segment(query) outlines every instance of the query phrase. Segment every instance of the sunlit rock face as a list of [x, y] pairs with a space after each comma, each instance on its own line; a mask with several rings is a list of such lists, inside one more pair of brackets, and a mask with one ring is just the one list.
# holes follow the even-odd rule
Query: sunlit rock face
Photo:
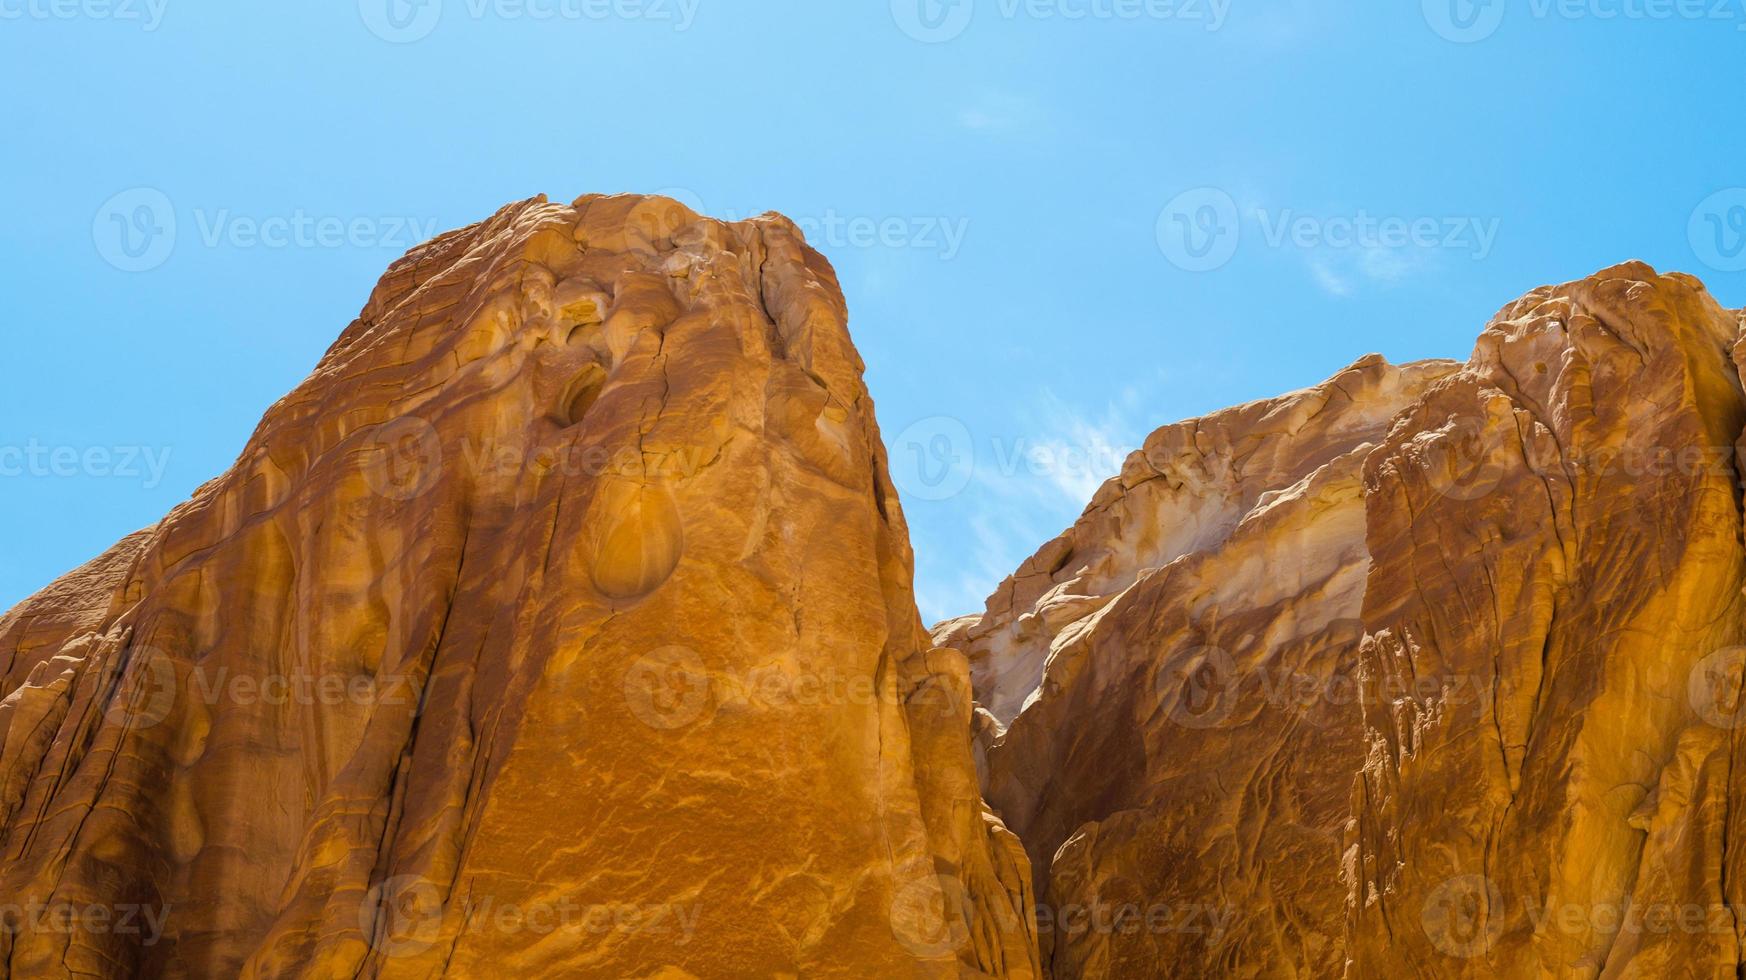
[[914, 608], [908, 538], [832, 270], [784, 218], [721, 224], [664, 199], [589, 196], [567, 206], [534, 199], [419, 247], [395, 265], [311, 377], [269, 411], [234, 467], [169, 516], [0, 618], [0, 974], [15, 977], [1038, 977], [1027, 857], [980, 800], [972, 758], [969, 671], [960, 653], [933, 648]]
[[1039, 869], [1047, 908], [1058, 912], [1045, 935], [1059, 976], [1210, 975], [1241, 956], [1277, 966], [1276, 948], [1294, 948], [1302, 970], [1338, 975], [1344, 917], [1338, 880], [1351, 777], [1364, 758], [1360, 717], [1319, 704], [1319, 691], [1350, 680], [1368, 567], [1362, 477], [1364, 456], [1385, 437], [1394, 417], [1458, 365], [1439, 361], [1399, 367], [1368, 357], [1321, 386], [1160, 429], [1101, 492], [1075, 527], [1047, 546], [997, 592], [981, 622], [960, 621], [947, 631], [970, 652], [973, 674], [992, 691], [995, 719], [985, 719], [984, 739], [1011, 722], [988, 750], [989, 797], [1019, 832]]
[[1067, 533], [1045, 546], [991, 597], [986, 613], [940, 625], [935, 639], [966, 651], [975, 681], [986, 797], [1024, 842], [1037, 874], [1044, 965], [1055, 978], [1154, 976], [1733, 977], [1742, 959], [1738, 915], [1746, 835], [1733, 766], [1742, 728], [1742, 526], [1735, 449], [1746, 415], [1737, 363], [1740, 314], [1721, 308], [1694, 279], [1630, 264], [1519, 299], [1487, 326], [1470, 361], [1390, 366], [1370, 357], [1319, 387], [1158, 430]]
[[1632, 264], [1528, 295], [1498, 314], [1467, 363], [1360, 360], [1322, 385], [1158, 429], [1069, 530], [1023, 564], [978, 614], [923, 630], [912, 595], [910, 545], [833, 271], [782, 217], [723, 224], [661, 198], [588, 196], [566, 206], [535, 198], [417, 248], [395, 266], [307, 381], [270, 410], [234, 467], [174, 512], [0, 618], [0, 977], [609, 977], [614, 978], [1737, 977], [1746, 800], [1739, 800], [1746, 568], [1736, 447], [1746, 423], [1741, 322], [1691, 279]]
[[[1354, 970], [1369, 975], [1403, 964], [1438, 964], [1449, 973], [1635, 977], [1733, 975], [1739, 963], [1740, 810], [1732, 764], [1738, 745], [1741, 650], [1742, 526], [1735, 449], [1746, 413], [1733, 352], [1741, 318], [1720, 308], [1695, 280], [1630, 264], [1565, 287], [1538, 291], [1505, 309], [1483, 335], [1466, 371], [1409, 411], [1365, 466], [1371, 560], [1359, 670], [1388, 688], [1429, 677], [1483, 696], [1442, 694], [1365, 706], [1366, 763], [1354, 788], [1350, 865]], [[1436, 466], [1439, 442], [1456, 442], [1454, 473]]]

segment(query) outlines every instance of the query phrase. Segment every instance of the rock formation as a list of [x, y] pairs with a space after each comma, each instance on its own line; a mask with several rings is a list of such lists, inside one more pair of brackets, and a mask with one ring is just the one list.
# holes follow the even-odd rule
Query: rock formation
[[[1371, 445], [1385, 437], [1393, 417], [1457, 367], [1443, 361], [1398, 368], [1369, 357], [1322, 386], [1160, 429], [1099, 494], [1074, 528], [1042, 549], [997, 593], [981, 623], [959, 622], [949, 638], [972, 650], [973, 675], [990, 708], [984, 734], [1011, 724], [989, 751], [990, 797], [1018, 828], [1037, 867], [1055, 875], [1046, 903], [1075, 913], [1053, 931], [1055, 964], [1062, 976], [1148, 976], [1147, 963], [1212, 966], [1239, 958], [1267, 963], [1282, 949], [1297, 949], [1307, 975], [1339, 975], [1344, 896], [1337, 887], [1351, 776], [1363, 765], [1361, 718], [1319, 703], [1318, 693], [1351, 679], [1367, 570], [1362, 467]], [[1155, 920], [1129, 940], [1088, 916], [1126, 909]]]
[[1746, 809], [1733, 768], [1746, 718], [1746, 563], [1736, 445], [1746, 424], [1742, 323], [1689, 278], [1630, 264], [1516, 301], [1487, 326], [1471, 359], [1394, 366], [1368, 356], [1320, 386], [1158, 429], [1068, 531], [1032, 556], [975, 615], [923, 630], [912, 595], [910, 544], [832, 270], [782, 217], [723, 224], [660, 198], [586, 196], [569, 206], [534, 199], [419, 247], [394, 266], [309, 379], [269, 411], [234, 467], [164, 519], [0, 617], [0, 977], [967, 977], [1736, 977], [1743, 968]]
[[1038, 877], [1040, 939], [1050, 976], [1734, 977], [1741, 968], [1742, 813], [1733, 761], [1740, 750], [1743, 562], [1740, 481], [1733, 462], [1746, 411], [1740, 377], [1741, 315], [1721, 308], [1694, 279], [1630, 264], [1517, 300], [1487, 326], [1470, 361], [1390, 366], [1368, 357], [1319, 387], [1158, 430], [1100, 492], [1074, 527], [1030, 558], [990, 599], [985, 614], [940, 625], [936, 641], [968, 651], [978, 698], [978, 737], [988, 800], [1024, 842]]
[[14, 977], [1037, 977], [1028, 867], [1019, 844], [979, 800], [970, 747], [970, 686], [962, 655], [932, 648], [912, 600], [910, 547], [833, 271], [782, 217], [721, 224], [664, 199], [588, 196], [568, 206], [534, 199], [419, 247], [394, 266], [309, 379], [269, 411], [234, 467], [164, 519], [0, 618], [0, 975]]

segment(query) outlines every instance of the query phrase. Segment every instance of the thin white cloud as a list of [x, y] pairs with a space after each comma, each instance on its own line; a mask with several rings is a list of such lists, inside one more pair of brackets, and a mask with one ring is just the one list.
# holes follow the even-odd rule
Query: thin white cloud
[[[955, 617], [983, 612], [988, 598], [1005, 578], [1013, 573], [1025, 558], [1058, 530], [1045, 535], [1021, 513], [983, 503], [968, 519], [972, 540], [967, 554], [952, 554], [950, 550], [930, 548], [928, 553], [947, 556], [955, 568], [942, 572], [943, 562], [930, 562], [939, 575], [918, 575], [917, 603], [925, 621], [930, 625]], [[949, 580], [949, 584], [929, 583], [935, 579]]]
[[1344, 298], [1355, 294], [1360, 283], [1391, 285], [1405, 281], [1431, 265], [1423, 249], [1371, 246], [1346, 249], [1321, 248], [1305, 252], [1306, 263], [1317, 286], [1329, 295]]
[[1396, 248], [1375, 247], [1362, 250], [1358, 255], [1358, 266], [1363, 274], [1374, 281], [1389, 282], [1401, 281], [1428, 264], [1422, 252]]
[[1045, 388], [1035, 408], [1010, 431], [987, 435], [978, 446], [976, 482], [998, 496], [1031, 501], [1072, 520], [1104, 482], [1119, 473], [1126, 456], [1138, 447], [1143, 436], [1130, 417], [1140, 397], [1129, 387], [1097, 413], [1069, 403]]
[[959, 125], [972, 131], [992, 133], [1035, 128], [1041, 118], [1041, 111], [1034, 101], [1009, 92], [986, 90], [977, 96], [974, 102], [962, 108], [957, 117]]
[[1349, 281], [1335, 272], [1332, 262], [1324, 256], [1310, 252], [1308, 259], [1311, 273], [1316, 283], [1322, 290], [1330, 295], [1343, 298], [1352, 295], [1353, 290]]
[[918, 545], [918, 554], [950, 555], [950, 570], [933, 560], [918, 578], [918, 605], [929, 622], [982, 611], [987, 597], [1036, 549], [1072, 524], [1104, 481], [1118, 474], [1127, 455], [1140, 446], [1146, 431], [1134, 423], [1143, 399], [1135, 388], [1126, 388], [1097, 411], [1069, 403], [1047, 389], [1040, 394], [1033, 409], [1008, 431], [976, 434], [976, 469], [971, 485], [962, 498], [970, 540], [967, 549], [960, 538], [955, 549]]

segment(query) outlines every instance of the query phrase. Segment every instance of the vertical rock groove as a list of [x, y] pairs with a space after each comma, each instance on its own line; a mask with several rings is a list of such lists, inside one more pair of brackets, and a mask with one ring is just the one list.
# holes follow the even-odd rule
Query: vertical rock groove
[[[306, 382], [270, 410], [234, 467], [165, 519], [0, 619], [0, 843], [1, 975], [149, 977], [710, 976], [959, 976], [1038, 977], [1025, 855], [979, 799], [969, 743], [970, 685], [961, 655], [932, 648], [911, 597], [911, 553], [834, 274], [785, 218], [722, 224], [660, 198], [587, 196], [567, 206], [533, 198], [419, 247], [394, 266]], [[64, 930], [30, 919], [25, 906], [141, 908], [162, 919], [157, 936], [83, 921]]]
[[1051, 976], [1733, 976], [1740, 962], [1732, 761], [1740, 726], [1742, 535], [1737, 447], [1746, 415], [1738, 362], [1740, 314], [1722, 309], [1694, 279], [1632, 263], [1518, 299], [1491, 321], [1466, 365], [1435, 361], [1395, 368], [1367, 358], [1325, 385], [1158, 430], [1066, 534], [1046, 546], [993, 595], [984, 614], [940, 624], [937, 640], [967, 651], [981, 706], [986, 796], [1028, 847], [1046, 912], [1071, 908], [1199, 910], [1207, 929], [1150, 921], [1130, 930], [1058, 921], [1041, 939]]
[[269, 410], [233, 467], [167, 516], [0, 618], [0, 977], [464, 977], [509, 975], [643, 978], [1616, 977], [1740, 975], [1744, 827], [1734, 776], [1746, 721], [1746, 550], [1738, 453], [1746, 423], [1742, 321], [1689, 277], [1630, 263], [1517, 299], [1489, 322], [1467, 362], [1359, 360], [1324, 384], [1157, 429], [1071, 527], [1020, 566], [975, 614], [923, 629], [913, 597], [911, 544], [833, 270], [785, 218], [715, 222], [664, 198], [587, 196], [567, 205], [536, 197], [418, 247], [392, 267], [307, 380]]

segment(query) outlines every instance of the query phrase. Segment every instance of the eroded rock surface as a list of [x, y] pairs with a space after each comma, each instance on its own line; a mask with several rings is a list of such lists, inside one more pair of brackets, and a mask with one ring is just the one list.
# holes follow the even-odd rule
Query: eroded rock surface
[[1035, 977], [1038, 973], [1025, 854], [979, 799], [970, 746], [970, 680], [961, 654], [932, 648], [913, 605], [908, 540], [833, 272], [787, 220], [707, 221], [666, 199], [588, 196], [568, 206], [534, 199], [419, 247], [394, 266], [309, 379], [270, 410], [235, 466], [164, 520], [0, 618], [0, 975], [131, 977]]
[[395, 266], [309, 379], [269, 411], [234, 468], [168, 515], [0, 619], [0, 977], [1056, 977], [1738, 977], [1746, 802], [1739, 799], [1746, 570], [1737, 446], [1746, 425], [1742, 323], [1691, 279], [1631, 263], [1517, 300], [1487, 326], [1471, 359], [1394, 366], [1368, 356], [1322, 385], [1157, 430], [1066, 533], [1041, 548], [973, 615], [923, 631], [912, 596], [910, 545], [832, 270], [780, 216], [722, 224], [661, 198], [587, 196], [567, 206], [535, 198], [417, 248]]
[[1742, 827], [1734, 760], [1740, 749], [1742, 527], [1735, 447], [1746, 415], [1735, 351], [1741, 323], [1690, 278], [1631, 264], [1527, 296], [1499, 313], [1465, 366], [1436, 361], [1395, 368], [1367, 358], [1321, 387], [1158, 430], [1067, 533], [1044, 547], [991, 597], [986, 613], [940, 625], [935, 639], [967, 651], [976, 685], [987, 797], [1025, 844], [1037, 873], [1045, 964], [1053, 977], [1349, 976], [1734, 976], [1741, 965]]

